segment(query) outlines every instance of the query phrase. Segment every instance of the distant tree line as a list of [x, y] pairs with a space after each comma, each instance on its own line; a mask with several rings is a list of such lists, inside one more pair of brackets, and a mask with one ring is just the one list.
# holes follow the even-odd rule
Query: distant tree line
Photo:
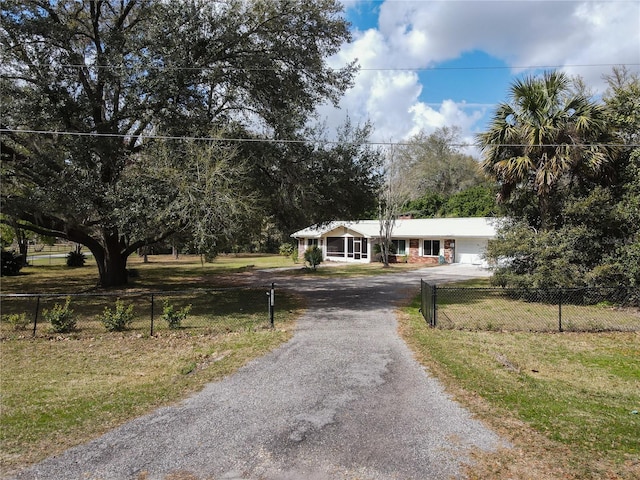
[[410, 215], [414, 218], [496, 216], [502, 211], [496, 200], [496, 192], [493, 183], [483, 172], [479, 163], [474, 157], [461, 151], [460, 129], [456, 127], [442, 127], [430, 134], [421, 132], [394, 148], [388, 163], [394, 165], [393, 169], [387, 168], [387, 177], [394, 185], [394, 190], [403, 192], [397, 200], [396, 214]]

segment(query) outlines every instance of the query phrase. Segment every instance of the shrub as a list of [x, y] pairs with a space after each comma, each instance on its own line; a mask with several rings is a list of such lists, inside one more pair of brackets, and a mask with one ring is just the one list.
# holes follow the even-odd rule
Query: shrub
[[280, 245], [279, 250], [279, 254], [282, 256], [287, 257], [292, 255], [294, 250], [294, 248], [293, 244], [289, 243], [285, 243]]
[[192, 305], [188, 305], [180, 310], [176, 310], [174, 305], [170, 304], [168, 300], [165, 300], [163, 304], [163, 313], [161, 318], [168, 323], [169, 329], [177, 329], [181, 327], [181, 323], [188, 315], [191, 309]]
[[299, 252], [298, 248], [294, 248], [291, 254], [291, 258], [295, 264], [297, 264], [299, 260]]
[[19, 274], [19, 272], [23, 265], [23, 259], [21, 255], [17, 255], [14, 251], [8, 251], [2, 250], [1, 257], [0, 276], [14, 276]]
[[70, 307], [71, 298], [67, 297], [64, 305], [55, 304], [53, 310], [43, 310], [43, 318], [47, 321], [51, 323], [52, 331], [56, 333], [67, 333], [76, 329], [76, 321], [73, 310]]
[[204, 259], [206, 263], [213, 263], [217, 256], [218, 256], [218, 252], [213, 250], [210, 250], [204, 253]]
[[27, 326], [30, 322], [27, 318], [26, 313], [22, 313], [20, 314], [10, 314], [7, 318], [7, 322], [13, 326], [14, 330], [25, 330]]
[[104, 311], [100, 318], [107, 331], [123, 331], [127, 329], [133, 320], [134, 316], [133, 310], [134, 308], [133, 304], [126, 306], [119, 298], [115, 303], [115, 307], [114, 311], [105, 306]]
[[304, 256], [305, 261], [306, 261], [314, 271], [317, 267], [323, 260], [322, 251], [319, 247], [315, 246], [311, 246], [305, 251]]
[[83, 267], [85, 264], [85, 257], [83, 253], [76, 251], [72, 251], [67, 254], [66, 259], [66, 265], [69, 267]]
[[[373, 247], [373, 251], [374, 257], [376, 261], [383, 262], [382, 247], [383, 246], [379, 243], [375, 243]], [[396, 253], [396, 247], [393, 243], [389, 243], [388, 248], [388, 255], [395, 255]]]

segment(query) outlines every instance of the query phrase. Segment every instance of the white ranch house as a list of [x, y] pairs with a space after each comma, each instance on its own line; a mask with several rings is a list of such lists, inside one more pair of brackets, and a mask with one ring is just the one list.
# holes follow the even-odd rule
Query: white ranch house
[[[456, 263], [484, 265], [483, 254], [486, 249], [488, 240], [496, 236], [497, 218], [474, 217], [466, 218], [397, 219], [392, 232], [392, 241], [397, 252], [389, 257], [391, 262], [427, 263]], [[298, 243], [298, 250], [301, 258], [308, 247], [315, 245], [322, 249], [324, 259], [331, 261], [354, 262], [368, 263], [379, 260], [374, 253], [374, 245], [380, 243], [380, 222], [376, 220], [361, 220], [359, 221], [334, 221], [327, 224], [310, 226], [291, 235]]]

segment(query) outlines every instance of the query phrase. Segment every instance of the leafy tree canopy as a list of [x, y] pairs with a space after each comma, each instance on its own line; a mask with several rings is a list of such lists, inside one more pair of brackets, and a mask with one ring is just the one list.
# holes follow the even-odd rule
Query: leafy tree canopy
[[435, 193], [445, 197], [487, 182], [477, 162], [472, 156], [461, 153], [458, 146], [460, 131], [459, 127], [443, 127], [428, 135], [424, 132], [418, 133], [404, 144], [398, 147], [394, 160], [404, 165], [405, 177], [404, 181], [411, 185], [412, 193], [410, 198], [415, 199], [427, 193]]
[[271, 155], [262, 155], [261, 146], [250, 156], [247, 147], [220, 141], [176, 140], [180, 138], [252, 136], [259, 130], [277, 139], [299, 130], [319, 103], [337, 100], [351, 83], [356, 66], [352, 64], [340, 69], [329, 68], [325, 60], [351, 38], [338, 0], [270, 0], [210, 2], [206, 0], [103, 0], [80, 2], [69, 0], [4, 0], [1, 9], [0, 40], [3, 52], [0, 89], [2, 108], [2, 212], [8, 216], [27, 222], [38, 233], [68, 239], [87, 246], [97, 261], [102, 286], [126, 284], [126, 259], [135, 250], [181, 232], [189, 232], [203, 248], [215, 245], [233, 226], [242, 228], [257, 209], [250, 187], [255, 186], [255, 166], [246, 161], [259, 158], [260, 168], [274, 175], [280, 167]]
[[334, 140], [329, 140], [328, 134], [322, 127], [308, 127], [301, 131], [289, 134], [287, 138], [299, 140], [294, 142], [266, 143], [245, 152], [251, 159], [251, 170], [250, 177], [251, 187], [262, 200], [259, 205], [265, 216], [270, 215], [283, 232], [287, 234], [311, 224], [346, 218], [361, 218], [375, 208], [376, 197], [381, 180], [380, 168], [382, 163], [383, 154], [368, 143], [372, 128], [372, 124], [354, 125], [348, 119], [335, 134]]
[[509, 101], [500, 104], [496, 110], [488, 130], [478, 136], [483, 155], [483, 170], [500, 185], [499, 199], [507, 202], [516, 191], [533, 192], [538, 200], [539, 227], [544, 230], [552, 228], [554, 223], [554, 202], [563, 183], [608, 177], [614, 172], [611, 168], [614, 153], [609, 144], [613, 143], [604, 106], [593, 101], [584, 94], [582, 89], [576, 90], [570, 78], [562, 73], [551, 71], [539, 77], [531, 76], [514, 81], [509, 91]]
[[[510, 195], [507, 210], [514, 220], [505, 223], [496, 239], [490, 242], [487, 257], [498, 262], [494, 281], [501, 285], [548, 288], [559, 286], [581, 287], [590, 286], [626, 286], [629, 290], [628, 302], [640, 303], [640, 270], [637, 266], [640, 249], [640, 150], [637, 145], [640, 128], [640, 109], [632, 107], [640, 104], [640, 78], [622, 69], [615, 69], [608, 79], [610, 88], [602, 103], [598, 103], [573, 94], [567, 79], [558, 74], [547, 74], [541, 79], [530, 79], [513, 87], [520, 92], [518, 107], [536, 107], [527, 114], [514, 109], [511, 117], [503, 115], [507, 105], [500, 106], [491, 129], [480, 137], [485, 144], [485, 168], [494, 174], [504, 192]], [[548, 139], [527, 143], [530, 139], [514, 135], [529, 131], [541, 135], [549, 133]], [[525, 121], [518, 123], [516, 113], [528, 117], [529, 127], [524, 128]], [[544, 98], [554, 98], [559, 101], [542, 108]], [[547, 221], [540, 220], [546, 210]], [[540, 115], [534, 122], [533, 111]], [[512, 145], [518, 139], [522, 144]]]
[[396, 174], [396, 181], [402, 188], [404, 204], [399, 206], [399, 213], [407, 213], [419, 218], [425, 218], [439, 216], [479, 216], [490, 215], [496, 211], [495, 200], [485, 176], [474, 158], [461, 152], [459, 148], [459, 137], [460, 129], [456, 127], [443, 127], [428, 135], [424, 132], [419, 133], [395, 149], [393, 158]]
[[442, 207], [440, 214], [446, 217], [491, 217], [496, 216], [500, 213], [500, 209], [495, 200], [495, 192], [490, 187], [479, 185], [459, 192], [450, 196]]
[[501, 212], [500, 206], [496, 203], [494, 190], [488, 186], [478, 185], [466, 189], [448, 196], [432, 192], [428, 192], [420, 198], [408, 202], [404, 211], [416, 218], [449, 217], [487, 217], [498, 216]]

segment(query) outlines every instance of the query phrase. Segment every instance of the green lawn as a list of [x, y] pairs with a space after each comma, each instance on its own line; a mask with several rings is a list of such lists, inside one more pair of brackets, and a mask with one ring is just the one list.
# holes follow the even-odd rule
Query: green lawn
[[[34, 339], [30, 330], [15, 330], [5, 320], [9, 313], [25, 310], [20, 300], [3, 298], [0, 328], [0, 345], [2, 357], [0, 429], [0, 476], [90, 439], [126, 421], [160, 406], [175, 402], [209, 382], [229, 374], [250, 360], [263, 355], [289, 339], [302, 306], [300, 299], [278, 292], [274, 329], [269, 328], [265, 289], [243, 287], [242, 272], [250, 268], [286, 265], [287, 258], [273, 256], [218, 258], [215, 263], [202, 265], [197, 258], [156, 258], [146, 265], [137, 259], [130, 263], [140, 272], [128, 288], [119, 290], [123, 300], [135, 303], [136, 319], [128, 331], [109, 334], [96, 318], [107, 303], [112, 306], [117, 297], [74, 297], [71, 307], [78, 318], [78, 330], [68, 334], [51, 334], [43, 324]], [[98, 271], [92, 266], [73, 269], [46, 266], [26, 268], [22, 276], [2, 278], [2, 293], [15, 292], [61, 293], [94, 291]], [[149, 336], [149, 296], [144, 292], [165, 290], [165, 297], [177, 305], [192, 304], [192, 311], [179, 330], [170, 330], [157, 319], [155, 335]], [[184, 294], [180, 290], [192, 288], [205, 289], [224, 285], [230, 288], [200, 295]], [[55, 301], [62, 303], [64, 298], [44, 300], [40, 308], [50, 308]], [[161, 298], [157, 298], [157, 316], [162, 312]], [[33, 304], [27, 310], [31, 315]]]
[[[640, 309], [632, 307], [620, 307], [604, 301], [588, 305], [580, 305], [572, 304], [566, 300], [559, 306], [560, 292], [547, 292], [548, 302], [532, 302], [510, 297], [506, 290], [491, 286], [489, 278], [482, 278], [441, 285], [437, 290], [437, 323], [440, 328], [474, 330], [551, 332], [564, 331], [640, 331]], [[597, 294], [604, 299], [608, 299], [606, 290]]]
[[[138, 323], [125, 333], [107, 333], [96, 321], [69, 335], [42, 334], [32, 339], [29, 331], [12, 331], [4, 321], [1, 325], [2, 373], [1, 380], [0, 455], [2, 475], [94, 437], [134, 417], [180, 399], [289, 339], [303, 302], [285, 295], [279, 296], [275, 330], [269, 329], [264, 312], [264, 291], [256, 290], [256, 311], [235, 309], [250, 289], [237, 288], [196, 299], [180, 297], [185, 287], [207, 288], [224, 286], [241, 287], [247, 272], [265, 267], [294, 267], [293, 275], [365, 275], [408, 268], [400, 264], [384, 270], [379, 264], [360, 266], [322, 265], [317, 272], [309, 272], [285, 257], [225, 256], [210, 264], [201, 264], [199, 258], [183, 257], [178, 260], [168, 257], [154, 257], [146, 264], [136, 257], [129, 265], [139, 273], [124, 292], [142, 295]], [[419, 313], [417, 302], [401, 313], [400, 331], [421, 362], [446, 385], [452, 395], [510, 441], [514, 447], [491, 454], [477, 454], [475, 464], [467, 473], [470, 479], [640, 479], [640, 414], [640, 358], [640, 333], [547, 333], [429, 329]], [[29, 267], [19, 277], [2, 277], [2, 292], [58, 293], [95, 291], [97, 272], [93, 266], [76, 269], [61, 267]], [[175, 304], [193, 303], [193, 315], [178, 331], [160, 328], [152, 338], [147, 331], [147, 293], [163, 288]], [[89, 302], [75, 307], [80, 316], [95, 317], [104, 306]], [[224, 329], [210, 328], [214, 318]], [[3, 300], [3, 319], [10, 303]]]
[[[401, 328], [403, 336], [421, 361], [449, 387], [456, 397], [517, 445], [513, 451], [487, 458], [473, 469], [472, 478], [568, 478], [572, 479], [637, 478], [640, 471], [640, 390], [640, 332], [602, 333], [548, 333], [445, 330], [429, 328], [418, 311], [418, 299], [415, 304], [404, 312]], [[492, 316], [487, 304], [482, 307], [488, 319]]]
[[[212, 262], [204, 262], [199, 255], [181, 255], [177, 260], [170, 255], [148, 255], [148, 263], [144, 263], [141, 257], [134, 255], [128, 259], [128, 268], [132, 273], [129, 285], [122, 291], [134, 291], [142, 289], [161, 289], [165, 290], [191, 288], [201, 286], [227, 286], [227, 279], [222, 276], [264, 268], [297, 267], [290, 258], [277, 255], [221, 255]], [[98, 271], [93, 259], [89, 256], [84, 267], [68, 268], [64, 263], [64, 258], [58, 265], [50, 265], [45, 262], [41, 265], [34, 265], [23, 268], [17, 277], [2, 277], [2, 293], [75, 293], [93, 291], [98, 281]], [[65, 278], [63, 282], [58, 281], [61, 277]]]

